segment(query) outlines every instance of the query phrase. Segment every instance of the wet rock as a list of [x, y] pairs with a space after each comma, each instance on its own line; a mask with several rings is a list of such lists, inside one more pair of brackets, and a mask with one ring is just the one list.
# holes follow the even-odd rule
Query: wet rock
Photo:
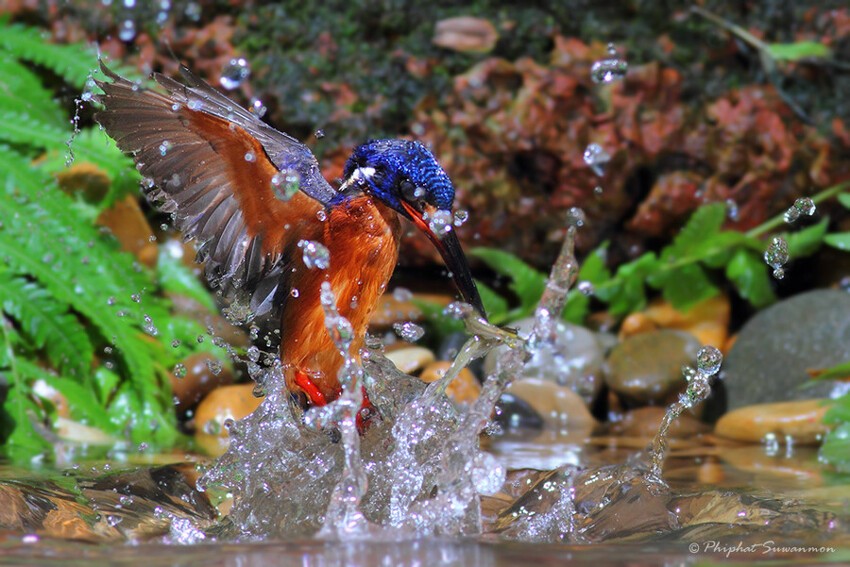
[[215, 389], [206, 396], [197, 407], [195, 414], [195, 425], [197, 434], [223, 438], [228, 436], [225, 424], [228, 419], [239, 420], [250, 414], [259, 407], [261, 400], [253, 395], [254, 384], [225, 385]]
[[[655, 436], [659, 429], [662, 420], [666, 412], [666, 408], [649, 406], [635, 409], [628, 412], [621, 421], [612, 426], [612, 432], [620, 435], [651, 438]], [[679, 438], [688, 438], [707, 431], [711, 428], [688, 414], [683, 414], [673, 421], [668, 431], [670, 437]]]
[[719, 436], [745, 442], [761, 442], [771, 435], [779, 442], [784, 442], [789, 437], [796, 444], [818, 443], [829, 429], [823, 422], [823, 417], [829, 407], [825, 399], [810, 399], [748, 406], [731, 411], [720, 418], [715, 427], [715, 433]]
[[133, 254], [144, 265], [152, 268], [157, 264], [158, 249], [153, 232], [138, 204], [137, 200], [132, 196], [128, 195], [123, 200], [117, 201], [109, 208], [101, 212], [96, 221], [99, 225], [108, 228], [119, 242], [122, 249]]
[[[467, 404], [472, 402], [479, 396], [481, 389], [479, 384], [474, 374], [469, 369], [463, 368], [456, 378], [450, 383], [446, 390], [448, 397], [454, 401], [463, 404]], [[451, 365], [451, 362], [445, 361], [437, 361], [429, 364], [421, 373], [420, 379], [427, 383], [433, 382], [442, 378]]]
[[[522, 380], [531, 378], [545, 380], [574, 389], [589, 405], [598, 393], [602, 383], [602, 375], [603, 350], [597, 337], [594, 333], [583, 327], [564, 322], [558, 322], [556, 345], [552, 348], [539, 348], [533, 358], [527, 362], [521, 375], [516, 380]], [[495, 370], [496, 360], [506, 347], [501, 347], [491, 351], [484, 359], [484, 372], [487, 376]], [[535, 321], [530, 318], [518, 321], [511, 325], [524, 337], [528, 336]]]
[[397, 349], [385, 353], [385, 357], [394, 363], [397, 368], [403, 373], [410, 374], [424, 367], [435, 360], [435, 354], [427, 348], [414, 346]]
[[[209, 353], [201, 352], [190, 355], [182, 363], [185, 373], [183, 377], [176, 376], [173, 370], [169, 375], [176, 406], [179, 410], [186, 410], [192, 408], [210, 392], [219, 386], [232, 383], [233, 376], [228, 366], [223, 366], [217, 358]], [[210, 366], [222, 368], [217, 374], [212, 372]]]
[[481, 18], [462, 16], [438, 21], [436, 25], [435, 34], [432, 41], [437, 46], [460, 52], [483, 53], [488, 53], [494, 48], [499, 36], [495, 26], [488, 20]]
[[607, 363], [606, 383], [626, 404], [637, 405], [656, 404], [663, 403], [668, 396], [686, 385], [681, 370], [683, 364], [693, 365], [698, 351], [701, 345], [694, 337], [687, 333], [671, 330], [658, 330], [629, 337], [611, 350]]
[[505, 431], [530, 430], [539, 430], [543, 428], [545, 424], [544, 420], [536, 410], [527, 402], [511, 393], [503, 393], [495, 405], [494, 422]]
[[569, 388], [544, 379], [527, 378], [514, 381], [505, 392], [512, 394], [528, 403], [544, 420], [549, 427], [576, 429], [588, 429], [596, 425], [596, 421], [590, 413], [581, 397]]
[[67, 168], [59, 171], [56, 175], [57, 181], [61, 190], [70, 195], [80, 193], [88, 203], [99, 203], [107, 195], [111, 182], [108, 174], [94, 164], [86, 162], [78, 162]]
[[836, 290], [816, 290], [794, 296], [778, 303], [759, 313], [744, 325], [724, 362], [721, 374], [728, 393], [729, 405], [732, 409], [759, 403], [828, 396], [836, 383], [827, 381], [809, 386], [808, 369], [825, 368], [850, 360], [850, 293]]
[[660, 328], [679, 330], [687, 332], [694, 336], [703, 345], [710, 345], [722, 349], [727, 342], [731, 308], [728, 296], [724, 295], [719, 295], [701, 302], [685, 312], [677, 310], [668, 302], [661, 300], [655, 300], [645, 311], [630, 315], [624, 320], [620, 330], [621, 338]]

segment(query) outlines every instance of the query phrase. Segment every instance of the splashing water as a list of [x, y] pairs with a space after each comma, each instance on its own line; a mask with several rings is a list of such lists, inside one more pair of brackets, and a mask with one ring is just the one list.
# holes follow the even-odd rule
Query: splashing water
[[233, 90], [239, 87], [250, 75], [250, 68], [246, 59], [240, 57], [231, 59], [221, 72], [220, 83], [226, 90]]
[[777, 279], [783, 279], [785, 274], [784, 266], [789, 260], [788, 244], [782, 237], [776, 236], [772, 238], [770, 244], [764, 254], [765, 261], [769, 266], [773, 268], [773, 276]]
[[610, 161], [611, 157], [599, 144], [591, 143], [586, 148], [583, 154], [583, 160], [594, 172], [598, 176], [603, 177], [605, 172], [604, 169], [606, 164]]
[[300, 189], [300, 177], [296, 172], [289, 170], [284, 170], [273, 175], [271, 182], [272, 188], [277, 198], [288, 202]]
[[423, 328], [415, 323], [411, 322], [405, 322], [401, 323], [397, 323], [393, 324], [393, 328], [399, 337], [408, 342], [416, 342], [424, 336], [425, 332]]
[[442, 238], [452, 230], [454, 219], [450, 211], [441, 210], [434, 211], [429, 220], [429, 228], [438, 238]]
[[795, 200], [794, 204], [786, 210], [783, 216], [785, 222], [790, 224], [795, 222], [802, 216], [813, 216], [816, 212], [816, 206], [813, 200], [807, 197], [803, 197]]

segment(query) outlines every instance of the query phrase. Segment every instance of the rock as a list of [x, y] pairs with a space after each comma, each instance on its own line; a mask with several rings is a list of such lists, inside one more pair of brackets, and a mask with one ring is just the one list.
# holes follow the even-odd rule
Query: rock
[[414, 346], [410, 346], [385, 353], [385, 357], [392, 362], [402, 372], [406, 374], [410, 374], [424, 367], [435, 360], [434, 353], [427, 348]]
[[[191, 409], [210, 392], [219, 386], [232, 383], [233, 376], [229, 368], [221, 363], [218, 359], [209, 353], [200, 352], [191, 355], [182, 362], [186, 374], [182, 377], [178, 377], [173, 369], [170, 375], [170, 379], [176, 407], [181, 410]], [[222, 369], [216, 374], [210, 369], [210, 365], [214, 366], [219, 365]]]
[[[623, 419], [612, 426], [612, 432], [621, 435], [632, 437], [642, 437], [651, 438], [655, 436], [659, 429], [662, 420], [666, 412], [666, 408], [649, 406], [630, 410]], [[711, 428], [685, 412], [672, 422], [668, 431], [670, 437], [684, 439], [707, 431]]]
[[710, 345], [721, 349], [727, 343], [731, 309], [729, 298], [725, 295], [719, 295], [701, 302], [694, 306], [686, 312], [678, 311], [668, 302], [661, 300], [654, 301], [644, 312], [631, 315], [624, 320], [621, 330], [621, 337], [651, 330], [656, 327], [680, 330], [690, 333], [703, 345]]
[[444, 307], [454, 300], [451, 296], [438, 294], [410, 294], [410, 299], [404, 299], [400, 300], [397, 296], [405, 297], [410, 292], [398, 294], [386, 293], [380, 297], [377, 306], [370, 319], [369, 327], [379, 329], [389, 329], [394, 323], [407, 321], [418, 322], [422, 321], [424, 317], [421, 309], [415, 304], [414, 300], [433, 303]]
[[97, 218], [97, 224], [108, 228], [119, 242], [122, 249], [133, 254], [143, 264], [152, 268], [156, 266], [158, 253], [158, 249], [153, 232], [135, 197], [129, 195], [123, 199], [117, 201], [108, 209], [103, 210]]
[[492, 51], [499, 37], [495, 26], [488, 20], [481, 18], [462, 16], [441, 20], [437, 22], [432, 43], [440, 47], [460, 52], [485, 53]]
[[637, 405], [657, 404], [664, 403], [669, 395], [680, 390], [686, 383], [681, 371], [683, 364], [694, 366], [697, 353], [701, 345], [694, 337], [681, 331], [667, 330], [657, 330], [628, 337], [611, 351], [607, 363], [606, 383], [626, 404]]
[[[540, 379], [571, 388], [581, 396], [587, 404], [591, 403], [598, 393], [602, 383], [602, 374], [603, 350], [597, 337], [594, 333], [583, 327], [564, 322], [558, 322], [557, 337], [554, 349], [546, 348], [539, 349], [533, 358], [525, 364], [523, 374], [517, 377], [517, 381], [528, 379]], [[489, 352], [484, 361], [484, 374], [488, 375], [495, 371], [496, 361], [506, 347], [500, 347]], [[528, 336], [534, 324], [532, 317], [515, 322], [511, 325], [524, 337]]]
[[527, 402], [513, 394], [504, 392], [495, 405], [493, 421], [505, 431], [532, 430], [539, 430], [543, 428], [545, 424], [544, 420], [536, 410]]
[[795, 444], [818, 443], [829, 428], [823, 422], [823, 417], [829, 407], [826, 399], [810, 399], [748, 406], [731, 411], [720, 418], [715, 427], [715, 435], [739, 441], [758, 443], [763, 441], [767, 435], [774, 434], [777, 441], [784, 442], [787, 436], [791, 438]]
[[589, 429], [596, 425], [596, 421], [590, 413], [581, 397], [569, 388], [544, 379], [526, 378], [514, 381], [507, 389], [506, 393], [512, 394], [528, 403], [544, 420], [549, 427], [576, 429]]
[[81, 194], [88, 203], [100, 203], [108, 193], [111, 182], [108, 174], [97, 166], [88, 162], [77, 162], [70, 167], [56, 172], [56, 178], [61, 190], [70, 195], [77, 193]]
[[850, 360], [850, 293], [836, 290], [815, 290], [786, 299], [760, 312], [744, 325], [723, 364], [721, 375], [728, 393], [729, 407], [733, 409], [760, 403], [820, 397], [828, 397], [836, 382], [826, 381], [801, 389], [801, 385], [810, 384], [807, 369], [826, 368]]
[[[446, 394], [455, 402], [463, 404], [468, 404], [477, 399], [480, 393], [480, 386], [474, 374], [467, 368], [463, 368], [458, 375], [449, 385], [446, 390]], [[445, 361], [437, 361], [429, 364], [421, 373], [420, 379], [427, 383], [430, 383], [442, 378], [451, 365], [451, 362]]]
[[221, 437], [227, 437], [227, 430], [224, 426], [225, 421], [229, 419], [238, 420], [244, 418], [258, 408], [262, 400], [253, 395], [254, 383], [243, 384], [222, 386], [215, 389], [206, 396], [198, 406], [195, 413], [195, 425], [197, 433]]

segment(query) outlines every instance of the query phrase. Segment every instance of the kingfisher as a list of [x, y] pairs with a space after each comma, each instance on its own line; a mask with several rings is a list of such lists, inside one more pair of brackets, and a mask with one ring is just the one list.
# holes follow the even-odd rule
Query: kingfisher
[[[325, 327], [319, 287], [328, 281], [336, 294], [339, 313], [350, 321], [354, 334], [352, 349], [355, 357], [363, 345], [368, 322], [397, 264], [403, 217], [420, 229], [439, 251], [462, 299], [484, 316], [484, 308], [457, 236], [449, 224], [434, 223], [435, 219], [450, 219], [455, 191], [451, 180], [430, 151], [420, 142], [396, 139], [368, 141], [355, 149], [345, 164], [342, 183], [335, 189], [322, 175], [316, 157], [304, 143], [273, 128], [181, 65], [182, 82], [155, 72], [152, 77], [161, 89], [147, 89], [114, 73], [101, 60], [100, 69], [109, 80], [96, 81], [103, 93], [94, 97], [103, 107], [94, 117], [122, 151], [131, 156], [143, 178], [142, 191], [159, 210], [172, 214], [175, 226], [197, 242], [198, 261], [205, 262], [205, 275], [212, 288], [247, 296], [254, 317], [275, 324], [280, 336], [279, 354], [288, 390], [306, 407], [326, 405], [342, 393], [338, 377], [343, 361]], [[302, 248], [319, 243], [329, 251], [329, 263], [309, 261]], [[364, 424], [375, 413], [366, 395], [358, 423]]]

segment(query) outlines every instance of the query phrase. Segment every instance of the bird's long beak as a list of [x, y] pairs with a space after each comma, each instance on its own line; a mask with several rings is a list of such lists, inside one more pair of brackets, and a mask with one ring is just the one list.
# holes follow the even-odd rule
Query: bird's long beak
[[466, 258], [459, 241], [454, 230], [449, 231], [441, 238], [434, 233], [424, 219], [422, 213], [418, 211], [410, 204], [402, 200], [401, 203], [408, 216], [420, 230], [422, 230], [435, 246], [441, 255], [463, 300], [471, 305], [486, 319], [486, 313]]

